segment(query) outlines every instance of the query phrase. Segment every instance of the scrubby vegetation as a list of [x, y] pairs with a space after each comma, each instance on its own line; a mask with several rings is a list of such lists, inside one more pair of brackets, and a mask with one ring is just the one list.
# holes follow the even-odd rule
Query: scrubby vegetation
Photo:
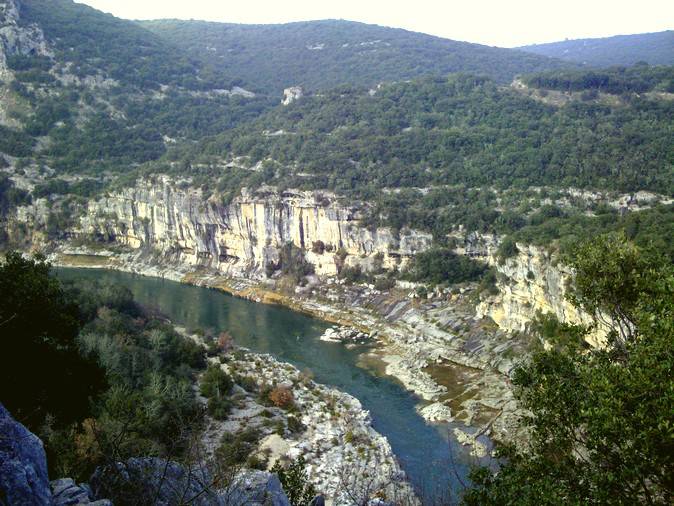
[[228, 395], [233, 385], [233, 383], [229, 376], [218, 366], [212, 364], [206, 371], [201, 379], [200, 386], [201, 394], [205, 396], [208, 400], [208, 408], [209, 412], [214, 418], [222, 420], [226, 419], [231, 407], [231, 402]]
[[477, 487], [466, 494], [464, 501], [469, 505], [536, 504], [670, 504], [674, 498], [674, 449], [671, 433], [671, 412], [674, 407], [672, 330], [674, 326], [674, 273], [671, 262], [650, 250], [641, 249], [620, 234], [610, 234], [580, 244], [574, 251], [572, 264], [576, 270], [574, 303], [611, 326], [606, 348], [584, 350], [579, 344], [587, 329], [567, 327], [546, 319], [541, 328], [551, 336], [559, 336], [554, 349], [538, 353], [515, 373], [514, 380], [520, 401], [532, 414], [521, 421], [531, 430], [531, 442], [524, 448], [505, 447], [500, 453], [506, 460], [496, 475], [483, 468], [472, 475]]
[[[488, 79], [469, 75], [455, 75], [450, 77], [384, 85], [373, 95], [362, 89], [347, 87], [311, 96], [285, 107], [280, 107], [241, 128], [235, 129], [199, 146], [172, 153], [170, 159], [191, 162], [196, 176], [213, 159], [235, 155], [248, 157], [251, 164], [269, 158], [279, 163], [279, 169], [266, 175], [267, 182], [282, 181], [283, 187], [326, 188], [368, 197], [379, 196], [382, 188], [429, 187], [441, 185], [491, 186], [525, 188], [534, 185], [560, 187], [600, 188], [626, 191], [646, 188], [668, 194], [672, 189], [670, 171], [672, 160], [672, 110], [674, 102], [634, 96], [627, 106], [600, 105], [594, 102], [574, 102], [561, 107], [553, 107], [525, 97], [515, 91], [500, 88]], [[265, 136], [262, 131], [281, 131], [283, 135]], [[244, 172], [241, 177], [260, 177], [258, 173]]]
[[0, 221], [12, 210], [18, 206], [26, 204], [31, 202], [31, 197], [27, 191], [17, 188], [11, 180], [5, 174], [0, 174]]
[[202, 347], [179, 335], [161, 319], [136, 304], [127, 289], [109, 285], [95, 284], [64, 286], [49, 274], [49, 265], [41, 259], [31, 260], [10, 253], [0, 268], [0, 321], [2, 336], [0, 398], [18, 419], [44, 439], [51, 469], [61, 476], [87, 477], [96, 466], [112, 459], [121, 459], [138, 455], [179, 456], [189, 442], [189, 428], [198, 426], [199, 407], [192, 388], [196, 372], [206, 366]]
[[271, 470], [277, 474], [292, 506], [302, 506], [310, 503], [316, 494], [315, 488], [307, 482], [307, 476], [305, 468], [306, 464], [302, 456], [295, 461], [290, 463], [284, 467], [281, 463], [277, 463]]
[[619, 65], [633, 65], [643, 61], [653, 65], [674, 65], [674, 31], [668, 30], [660, 32], [628, 35], [620, 35], [603, 38], [569, 40], [522, 47], [521, 49], [533, 53], [579, 63], [597, 68]]
[[652, 66], [640, 64], [630, 67], [617, 67], [601, 70], [571, 70], [547, 72], [525, 78], [525, 82], [530, 86], [538, 88], [565, 91], [575, 91], [594, 90], [612, 94], [644, 93], [650, 91], [674, 92], [674, 67], [668, 66]]
[[[285, 87], [301, 85], [310, 90], [327, 89], [344, 84], [374, 86], [383, 81], [396, 81], [410, 79], [425, 75], [439, 75], [460, 71], [474, 72], [487, 75], [503, 83], [509, 83], [515, 75], [566, 66], [559, 61], [541, 58], [521, 52], [449, 40], [403, 30], [340, 20], [329, 20], [293, 23], [278, 25], [243, 25], [194, 21], [159, 20], [140, 23], [172, 44], [186, 50], [193, 58], [200, 58], [216, 69], [222, 69], [254, 84], [256, 88], [278, 96]], [[204, 51], [205, 47], [214, 48], [210, 51]]]
[[424, 282], [432, 285], [443, 284], [452, 284], [480, 279], [487, 269], [487, 266], [462, 255], [458, 255], [448, 248], [434, 248], [418, 254], [413, 258], [411, 266], [405, 277], [411, 281]]

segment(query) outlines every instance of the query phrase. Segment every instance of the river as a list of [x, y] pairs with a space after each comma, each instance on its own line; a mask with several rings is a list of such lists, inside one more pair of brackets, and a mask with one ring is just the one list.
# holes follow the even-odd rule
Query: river
[[59, 268], [56, 273], [64, 280], [102, 280], [111, 281], [128, 287], [141, 304], [157, 307], [175, 323], [193, 329], [199, 328], [230, 331], [236, 343], [257, 352], [268, 353], [301, 369], [312, 370], [315, 381], [335, 387], [356, 397], [371, 414], [374, 428], [388, 438], [393, 450], [415, 489], [425, 503], [447, 503], [450, 495], [455, 498], [462, 489], [473, 459], [468, 456], [466, 448], [461, 446], [450, 435], [453, 424], [428, 424], [414, 409], [420, 400], [394, 380], [358, 366], [358, 358], [364, 349], [347, 349], [343, 344], [320, 341], [319, 337], [327, 327], [326, 323], [282, 307], [255, 303], [235, 297], [217, 290], [183, 284], [158, 278], [145, 277], [121, 272], [97, 269]]

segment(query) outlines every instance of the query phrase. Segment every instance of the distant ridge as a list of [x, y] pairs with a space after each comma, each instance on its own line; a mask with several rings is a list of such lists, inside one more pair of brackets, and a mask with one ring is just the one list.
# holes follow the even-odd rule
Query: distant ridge
[[452, 72], [468, 72], [484, 75], [503, 83], [510, 83], [515, 75], [561, 68], [568, 65], [561, 61], [520, 51], [451, 40], [406, 30], [341, 20], [310, 21], [271, 25], [247, 25], [199, 21], [158, 20], [154, 21], [140, 21], [141, 25], [178, 47], [210, 64], [217, 70], [238, 77], [265, 92], [277, 94], [284, 88], [293, 85], [301, 85], [311, 90], [332, 88], [341, 85], [371, 86], [383, 81], [393, 81], [411, 79], [426, 75], [445, 75]]
[[660, 32], [630, 35], [620, 35], [604, 38], [597, 38], [570, 40], [543, 44], [523, 46], [518, 49], [535, 54], [582, 64], [599, 67], [618, 65], [631, 65], [638, 62], [646, 62], [652, 65], [674, 65], [674, 31], [669, 30]]

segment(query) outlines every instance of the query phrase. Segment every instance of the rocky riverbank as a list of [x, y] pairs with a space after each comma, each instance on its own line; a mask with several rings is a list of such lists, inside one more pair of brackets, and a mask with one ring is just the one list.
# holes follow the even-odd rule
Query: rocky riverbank
[[[315, 382], [305, 373], [266, 354], [259, 354], [240, 349], [223, 358], [219, 366], [237, 381], [233, 395], [235, 406], [225, 422], [210, 420], [204, 438], [207, 447], [214, 449], [220, 440], [228, 441], [243, 433], [256, 432], [258, 441], [257, 448], [252, 452], [253, 460], [270, 471], [276, 462], [291, 461], [301, 458], [305, 460], [308, 480], [326, 499], [327, 504], [363, 504], [375, 496], [398, 505], [414, 505], [418, 502], [386, 438], [372, 428], [370, 415], [353, 396]], [[264, 393], [279, 388], [288, 393], [288, 404], [281, 408], [269, 402]]]
[[528, 343], [500, 330], [488, 319], [475, 317], [470, 287], [428, 299], [420, 299], [413, 296], [409, 289], [399, 289], [383, 292], [361, 285], [346, 286], [329, 277], [298, 293], [284, 293], [276, 289], [275, 280], [256, 280], [227, 277], [214, 270], [202, 269], [166, 262], [140, 250], [123, 250], [107, 251], [99, 249], [61, 247], [49, 257], [57, 265], [65, 266], [109, 268], [220, 289], [237, 296], [258, 302], [279, 304], [335, 324], [342, 328], [334, 333], [371, 337], [371, 350], [362, 356], [362, 365], [394, 377], [425, 401], [419, 406], [419, 413], [431, 422], [454, 421], [464, 422], [471, 429], [501, 441], [516, 441], [520, 436], [517, 420], [519, 412], [510, 387], [508, 375], [518, 357], [525, 354]]

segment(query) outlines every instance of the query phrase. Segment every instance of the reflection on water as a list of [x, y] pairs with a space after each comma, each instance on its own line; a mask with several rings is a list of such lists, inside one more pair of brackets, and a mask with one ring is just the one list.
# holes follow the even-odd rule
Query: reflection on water
[[461, 490], [470, 462], [463, 448], [447, 437], [452, 426], [446, 424], [435, 426], [427, 425], [414, 409], [418, 399], [390, 378], [376, 376], [367, 370], [357, 366], [359, 350], [348, 349], [338, 343], [322, 342], [318, 338], [327, 327], [325, 323], [281, 307], [259, 304], [236, 298], [216, 290], [192, 286], [155, 278], [150, 278], [114, 271], [83, 269], [58, 269], [57, 274], [63, 279], [89, 279], [110, 280], [127, 286], [141, 304], [156, 306], [176, 323], [187, 327], [230, 331], [236, 343], [258, 352], [268, 353], [301, 369], [311, 369], [316, 381], [333, 386], [358, 398], [365, 409], [370, 411], [375, 429], [387, 437], [395, 453], [416, 489], [429, 503]]

